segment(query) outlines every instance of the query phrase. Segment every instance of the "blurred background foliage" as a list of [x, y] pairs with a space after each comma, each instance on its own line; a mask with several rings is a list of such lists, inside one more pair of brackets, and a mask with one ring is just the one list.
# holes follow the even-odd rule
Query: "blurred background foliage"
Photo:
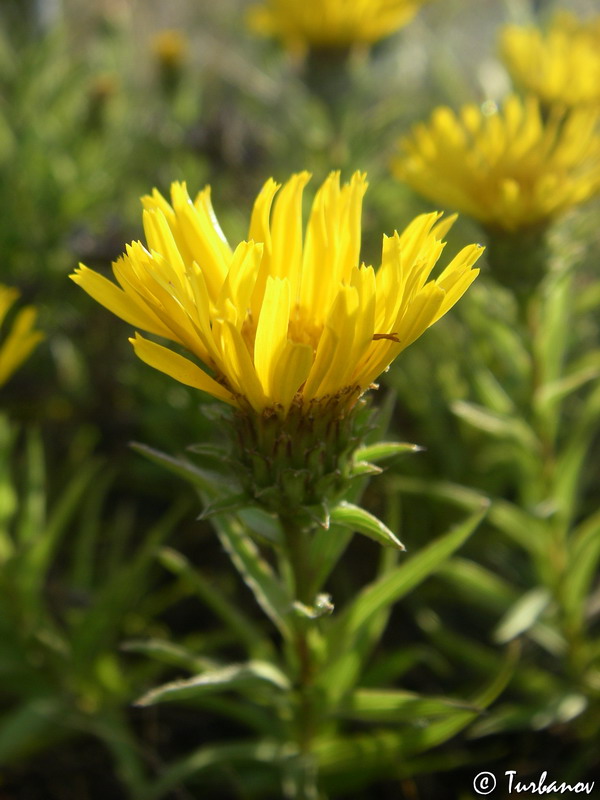
[[[497, 52], [501, 24], [546, 20], [558, 4], [547, 0], [433, 0], [401, 32], [352, 57], [343, 75], [304, 69], [277, 44], [248, 33], [241, 0], [197, 1], [106, 0], [88, 5], [72, 0], [0, 0], [0, 279], [37, 307], [45, 338], [28, 362], [0, 391], [0, 796], [2, 800], [142, 798], [167, 764], [214, 740], [233, 741], [255, 725], [221, 703], [136, 709], [131, 703], [158, 681], [180, 676], [196, 652], [195, 668], [243, 652], [235, 610], [241, 603], [265, 636], [263, 620], [232, 570], [208, 522], [197, 523], [193, 492], [128, 448], [133, 439], [173, 453], [215, 437], [197, 393], [136, 362], [127, 340], [128, 329], [66, 280], [78, 260], [105, 273], [128, 241], [142, 236], [139, 197], [156, 186], [164, 193], [172, 180], [186, 180], [192, 193], [211, 182], [215, 207], [230, 241], [243, 238], [252, 200], [267, 176], [282, 180], [294, 170], [309, 169], [320, 182], [331, 169], [367, 171], [370, 182], [363, 222], [363, 259], [377, 266], [381, 237], [433, 206], [390, 177], [389, 164], [399, 136], [438, 105], [499, 100], [512, 86]], [[422, 445], [426, 452], [396, 461], [367, 489], [365, 500], [415, 553], [488, 496], [493, 502], [486, 520], [461, 551], [396, 607], [364, 677], [364, 682], [441, 695], [471, 696], [499, 671], [509, 642], [520, 652], [511, 682], [495, 703], [464, 732], [431, 751], [402, 760], [385, 739], [323, 755], [331, 797], [469, 798], [472, 778], [481, 769], [535, 776], [550, 768], [564, 780], [596, 779], [600, 716], [598, 442], [600, 354], [598, 323], [600, 237], [597, 200], [563, 218], [553, 229], [554, 261], [535, 298], [535, 326], [524, 325], [513, 297], [486, 270], [457, 308], [408, 351], [382, 379], [379, 397], [394, 396], [393, 436]], [[232, 750], [199, 775], [191, 762], [151, 796], [278, 797], [260, 766], [238, 766]], [[379, 570], [376, 546], [354, 540], [328, 587], [338, 603], [350, 599]], [[448, 252], [484, 237], [473, 222], [461, 217], [449, 237]], [[583, 16], [594, 12], [593, 0], [571, 0], [568, 7]]]

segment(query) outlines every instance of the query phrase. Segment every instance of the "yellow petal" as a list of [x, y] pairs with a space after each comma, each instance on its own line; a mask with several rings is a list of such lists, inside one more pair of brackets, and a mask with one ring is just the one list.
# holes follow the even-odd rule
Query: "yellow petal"
[[287, 339], [290, 314], [290, 281], [269, 276], [266, 286], [264, 299], [260, 316], [257, 327], [254, 350], [254, 362], [256, 369], [256, 373], [266, 395], [271, 396], [273, 392], [273, 380], [274, 368]]
[[95, 300], [119, 317], [133, 326], [160, 335], [165, 335], [166, 329], [154, 316], [145, 311], [122, 290], [103, 276], [88, 268], [81, 263], [78, 268], [69, 277]]
[[191, 361], [170, 350], [143, 337], [136, 333], [136, 337], [130, 339], [137, 356], [148, 365], [168, 375], [181, 383], [208, 393], [232, 405], [238, 405], [232, 394]]
[[285, 411], [288, 410], [295, 395], [300, 391], [308, 376], [313, 363], [314, 354], [311, 345], [294, 342], [287, 340], [273, 368], [272, 377], [272, 391], [275, 402], [281, 404]]

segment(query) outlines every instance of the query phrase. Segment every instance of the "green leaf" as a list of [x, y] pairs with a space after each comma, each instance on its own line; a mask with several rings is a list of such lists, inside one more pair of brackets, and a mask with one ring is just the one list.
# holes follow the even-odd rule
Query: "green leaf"
[[545, 521], [509, 502], [502, 500], [494, 500], [490, 509], [488, 517], [488, 522], [509, 537], [516, 544], [536, 557], [543, 557], [546, 551], [547, 529]]
[[[488, 609], [496, 613], [505, 613], [507, 608], [515, 603], [519, 597], [519, 590], [502, 579], [498, 575], [475, 562], [459, 558], [453, 558], [441, 567], [437, 576], [451, 585], [453, 593], [471, 606], [475, 604], [479, 607]], [[529, 637], [554, 655], [559, 655], [564, 652], [565, 640], [554, 628], [539, 621], [531, 626], [528, 631]]]
[[23, 498], [21, 502], [21, 510], [18, 529], [18, 539], [21, 544], [32, 542], [44, 534], [46, 523], [46, 505], [45, 472], [43, 445], [39, 431], [32, 430], [28, 433], [26, 445], [27, 459], [27, 482]]
[[212, 460], [228, 464], [230, 460], [230, 455], [229, 448], [207, 443], [200, 443], [187, 446], [188, 451], [201, 456], [204, 456]]
[[357, 449], [354, 455], [355, 461], [360, 462], [373, 462], [377, 463], [384, 460], [408, 453], [414, 453], [423, 451], [425, 449], [416, 444], [389, 442], [379, 442], [372, 444], [366, 445]]
[[458, 709], [474, 711], [479, 711], [466, 703], [449, 698], [424, 696], [414, 692], [391, 689], [366, 689], [362, 688], [354, 691], [338, 710], [335, 714], [347, 718], [372, 723], [388, 722], [393, 723], [414, 723], [419, 717], [428, 719], [447, 716]]
[[[518, 545], [536, 556], [544, 556], [547, 531], [545, 520], [507, 501], [495, 499], [489, 509], [487, 516], [487, 521], [508, 536]], [[389, 490], [426, 496], [445, 501], [469, 511], [474, 511], [489, 500], [475, 489], [445, 481], [434, 481], [410, 478], [405, 476], [395, 475], [387, 478]]]
[[72, 662], [74, 669], [80, 670], [87, 675], [91, 665], [97, 658], [98, 653], [104, 648], [114, 649], [120, 633], [123, 614], [134, 606], [135, 602], [147, 592], [148, 570], [155, 564], [156, 554], [164, 539], [172, 532], [174, 527], [187, 509], [187, 503], [178, 503], [166, 512], [145, 534], [132, 558], [123, 563], [117, 571], [104, 581], [95, 596], [93, 604], [82, 612], [80, 623], [77, 628], [71, 635], [73, 651]]
[[327, 737], [316, 742], [314, 750], [319, 766], [319, 775], [326, 781], [334, 776], [352, 776], [350, 783], [353, 787], [370, 784], [383, 777], [397, 775], [398, 765], [410, 756], [431, 749], [453, 737], [477, 717], [477, 712], [457, 710], [447, 715], [444, 719], [430, 722], [424, 727], [415, 726], [401, 732], [375, 729], [366, 734]]
[[570, 394], [588, 383], [597, 379], [600, 377], [600, 365], [583, 366], [584, 367], [550, 383], [546, 383], [539, 388], [533, 401], [543, 410], [548, 406], [552, 406], [566, 397]]
[[540, 587], [535, 587], [521, 596], [507, 612], [495, 630], [493, 637], [498, 643], [503, 644], [528, 631], [535, 624], [551, 602], [551, 597], [547, 589]]
[[40, 530], [26, 534], [25, 546], [18, 555], [18, 576], [21, 593], [21, 601], [32, 612], [40, 600], [51, 560], [54, 556], [62, 538], [66, 534], [70, 521], [78, 509], [81, 500], [98, 472], [100, 465], [94, 460], [82, 466], [72, 479], [54, 507], [48, 519], [42, 526]]
[[290, 636], [288, 617], [292, 610], [293, 599], [285, 587], [261, 555], [257, 547], [238, 520], [224, 515], [214, 517], [213, 523], [221, 542], [244, 581], [251, 590], [260, 606], [286, 638]]
[[124, 652], [138, 653], [155, 659], [163, 663], [182, 668], [195, 673], [201, 671], [213, 669], [216, 665], [210, 660], [193, 653], [186, 648], [169, 641], [154, 638], [145, 640], [129, 640], [122, 643], [119, 648]]
[[201, 489], [212, 493], [224, 486], [235, 490], [237, 483], [234, 475], [231, 471], [225, 476], [219, 472], [201, 468], [184, 458], [176, 458], [141, 443], [133, 442], [129, 445], [136, 452]]
[[363, 589], [338, 621], [337, 627], [352, 636], [377, 611], [396, 602], [417, 586], [430, 575], [454, 552], [465, 542], [478, 526], [486, 513], [487, 508], [470, 517], [389, 573]]
[[486, 365], [480, 365], [474, 368], [474, 373], [472, 378], [475, 390], [483, 406], [498, 414], [505, 416], [515, 413], [515, 406], [514, 402], [493, 372]]
[[518, 590], [497, 575], [476, 562], [464, 558], [456, 557], [443, 564], [438, 571], [438, 577], [451, 585], [452, 591], [457, 593], [470, 603], [475, 603], [479, 606], [488, 608], [494, 611], [503, 611], [518, 598]]
[[331, 510], [331, 522], [360, 533], [372, 539], [385, 546], [390, 546], [400, 550], [405, 550], [404, 546], [388, 527], [376, 517], [360, 507], [342, 500], [336, 507]]
[[265, 764], [278, 769], [281, 762], [291, 757], [290, 747], [272, 739], [257, 740], [218, 744], [201, 748], [180, 760], [162, 769], [160, 774], [148, 788], [144, 800], [158, 800], [167, 794], [170, 790], [203, 771], [222, 765], [228, 766], [242, 762]]
[[376, 619], [380, 613], [386, 611], [396, 602], [425, 580], [466, 541], [482, 520], [487, 510], [487, 506], [413, 556], [383, 575], [370, 585], [366, 586], [332, 623], [327, 637], [330, 661], [322, 670], [319, 681], [334, 700], [342, 697], [356, 681], [361, 667], [361, 656], [355, 647], [363, 629]]
[[208, 671], [188, 679], [177, 680], [151, 690], [138, 700], [134, 705], [147, 706], [164, 702], [190, 700], [208, 694], [213, 694], [225, 691], [236, 690], [255, 691], [265, 686], [283, 691], [290, 690], [290, 685], [288, 679], [279, 669], [269, 662], [257, 661], [251, 661], [244, 664], [234, 664]]
[[573, 275], [573, 270], [567, 270], [563, 266], [560, 272], [549, 274], [541, 286], [541, 305], [539, 319], [533, 342], [533, 347], [536, 358], [541, 367], [540, 384], [547, 385], [558, 380], [562, 371], [566, 353], [570, 343], [569, 331], [571, 326], [570, 318], [572, 303], [571, 298], [572, 294], [571, 290]]
[[18, 498], [13, 485], [11, 456], [18, 431], [16, 427], [11, 426], [9, 419], [0, 413], [0, 566], [15, 553], [15, 546], [10, 531], [10, 524], [18, 506]]
[[506, 439], [515, 442], [528, 452], [538, 453], [541, 449], [537, 436], [524, 420], [508, 415], [493, 412], [481, 406], [463, 401], [455, 401], [451, 406], [451, 410], [459, 417], [472, 426], [497, 438]]
[[578, 627], [584, 622], [586, 600], [597, 572], [600, 559], [600, 510], [582, 522], [572, 534], [570, 555], [567, 569], [564, 577], [563, 600], [567, 612]]
[[582, 476], [584, 465], [596, 432], [600, 413], [600, 384], [594, 390], [590, 392], [582, 403], [577, 417], [569, 431], [569, 435], [564, 446], [557, 457], [557, 463], [554, 472], [556, 478], [552, 496], [560, 512], [564, 524], [569, 525], [575, 516], [578, 497], [582, 489]]
[[199, 569], [193, 566], [185, 556], [169, 547], [163, 547], [159, 552], [158, 557], [161, 564], [172, 573], [181, 578], [201, 599], [229, 628], [238, 640], [245, 646], [249, 653], [257, 655], [266, 651], [271, 653], [272, 647], [268, 640], [257, 627], [254, 621], [224, 595], [217, 583], [206, 578]]
[[10, 764], [16, 759], [25, 755], [46, 737], [51, 738], [58, 722], [64, 718], [65, 710], [60, 703], [58, 697], [37, 697], [19, 706], [13, 711], [3, 713], [3, 717], [0, 723], [0, 762], [4, 764]]

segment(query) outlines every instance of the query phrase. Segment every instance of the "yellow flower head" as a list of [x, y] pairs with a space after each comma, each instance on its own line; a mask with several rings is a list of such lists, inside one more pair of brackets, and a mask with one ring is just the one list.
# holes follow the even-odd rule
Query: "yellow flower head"
[[291, 50], [302, 51], [307, 47], [324, 48], [348, 47], [354, 44], [370, 44], [389, 35], [408, 23], [426, 0], [263, 0], [262, 4], [251, 7], [249, 15], [249, 24], [257, 33], [280, 38]]
[[[25, 307], [20, 310], [15, 319], [9, 332], [0, 345], [0, 386], [4, 384], [20, 365], [26, 359], [43, 336], [41, 332], [34, 330], [35, 319], [37, 312], [33, 307]], [[18, 290], [0, 285], [0, 326], [4, 320], [9, 310], [19, 296]]]
[[401, 352], [456, 303], [479, 272], [472, 267], [482, 251], [478, 245], [466, 246], [434, 280], [427, 281], [445, 246], [441, 240], [455, 218], [440, 221], [441, 214], [433, 213], [416, 217], [403, 233], [383, 238], [382, 263], [378, 271], [359, 263], [362, 199], [367, 187], [364, 175], [356, 172], [349, 183], [340, 186], [339, 173], [332, 173], [316, 193], [304, 238], [302, 223], [302, 193], [310, 177], [306, 172], [294, 175], [281, 187], [268, 179], [255, 202], [249, 229], [249, 239], [231, 250], [212, 210], [209, 186], [191, 200], [183, 183], [172, 184], [170, 205], [157, 190], [142, 199], [147, 246], [135, 241], [112, 267], [120, 287], [83, 265], [71, 277], [92, 297], [132, 325], [182, 345], [215, 373], [215, 379], [184, 357], [137, 334], [131, 341], [139, 358], [181, 382], [207, 392], [235, 406], [260, 412], [270, 408], [284, 416], [291, 406], [306, 408], [322, 400], [338, 399], [343, 412]]
[[416, 124], [410, 135], [400, 141], [401, 154], [391, 163], [394, 173], [424, 196], [440, 204], [468, 214], [491, 229], [514, 231], [546, 224], [558, 214], [588, 199], [600, 189], [600, 137], [597, 127], [599, 114], [591, 109], [572, 110], [567, 116], [555, 110], [544, 122], [537, 101], [531, 97], [523, 100], [511, 95], [500, 110], [487, 102], [482, 108], [468, 104], [457, 114], [447, 107], [437, 107], [427, 124]]
[[153, 53], [160, 64], [165, 67], [170, 68], [176, 68], [182, 65], [188, 46], [188, 40], [182, 32], [175, 29], [165, 29], [155, 34], [151, 41], [151, 46]]
[[579, 106], [600, 106], [600, 16], [582, 22], [568, 12], [557, 13], [546, 34], [534, 27], [506, 26], [501, 35], [501, 49], [503, 57], [515, 81], [529, 91], [537, 95], [544, 104], [570, 107]]

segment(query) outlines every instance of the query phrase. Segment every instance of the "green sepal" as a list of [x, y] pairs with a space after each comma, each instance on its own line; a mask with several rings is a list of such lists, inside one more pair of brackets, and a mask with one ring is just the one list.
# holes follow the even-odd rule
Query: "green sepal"
[[320, 527], [325, 530], [329, 529], [331, 520], [331, 516], [328, 503], [324, 499], [320, 504], [306, 507], [304, 509], [310, 519]]
[[331, 512], [331, 522], [353, 530], [373, 539], [383, 545], [404, 551], [406, 548], [390, 529], [376, 517], [360, 507], [342, 500]]
[[355, 453], [355, 462], [377, 462], [403, 454], [422, 452], [425, 448], [415, 444], [391, 442], [379, 442], [358, 448]]
[[311, 478], [311, 472], [307, 469], [283, 469], [280, 474], [280, 483], [283, 494], [293, 507], [300, 506], [303, 504]]
[[380, 467], [366, 461], [355, 461], [352, 465], [349, 473], [349, 477], [354, 478], [380, 474], [384, 471]]

